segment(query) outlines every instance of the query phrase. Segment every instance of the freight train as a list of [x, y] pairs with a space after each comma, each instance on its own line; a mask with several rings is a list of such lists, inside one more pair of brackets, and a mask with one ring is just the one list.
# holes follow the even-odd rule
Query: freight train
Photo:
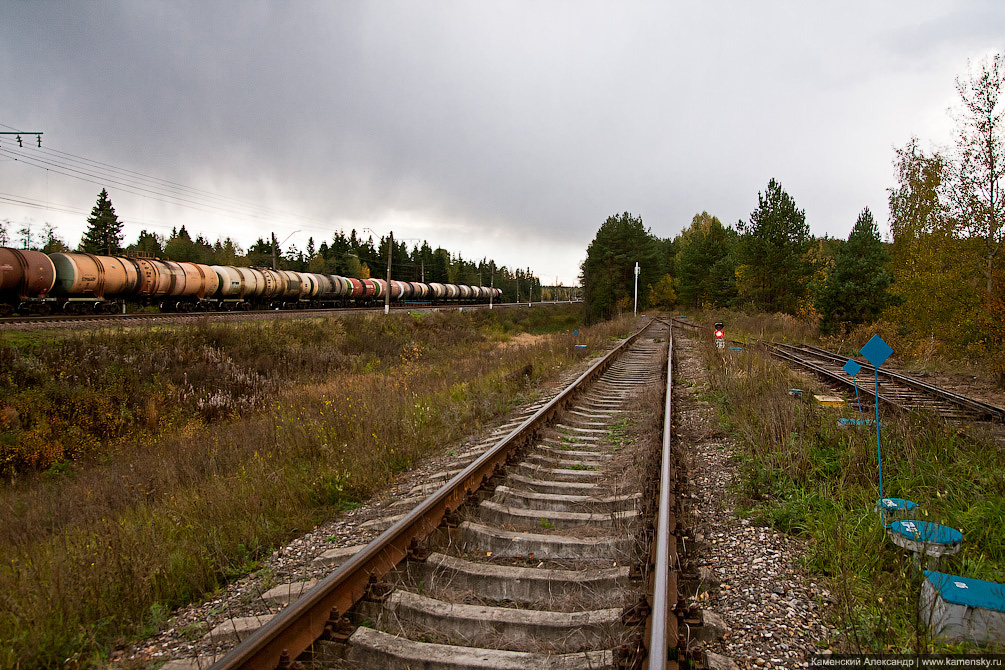
[[455, 284], [412, 282], [354, 278], [334, 275], [248, 267], [224, 266], [136, 257], [102, 256], [83, 253], [45, 253], [0, 247], [0, 314], [107, 313], [122, 311], [126, 304], [156, 305], [163, 311], [221, 311], [259, 309], [323, 308], [383, 303], [388, 292], [392, 303], [408, 301], [434, 304], [445, 302], [476, 303], [499, 299], [501, 289]]

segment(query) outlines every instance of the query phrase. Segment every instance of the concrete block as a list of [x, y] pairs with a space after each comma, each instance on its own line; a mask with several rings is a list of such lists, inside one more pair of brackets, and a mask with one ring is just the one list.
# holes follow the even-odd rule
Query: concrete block
[[947, 639], [951, 641], [969, 641], [981, 644], [1005, 642], [1005, 585], [926, 570], [919, 607], [921, 618], [925, 621], [934, 637]]
[[259, 616], [241, 617], [226, 620], [214, 628], [204, 636], [203, 640], [214, 642], [240, 642], [248, 637], [275, 616], [273, 614]]

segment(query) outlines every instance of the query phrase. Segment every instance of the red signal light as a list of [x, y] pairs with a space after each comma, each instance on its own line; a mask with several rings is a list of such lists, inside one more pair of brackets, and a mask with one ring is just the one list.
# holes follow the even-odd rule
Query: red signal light
[[723, 330], [716, 330], [715, 333], [715, 337], [717, 338], [721, 338], [725, 335], [724, 334]]

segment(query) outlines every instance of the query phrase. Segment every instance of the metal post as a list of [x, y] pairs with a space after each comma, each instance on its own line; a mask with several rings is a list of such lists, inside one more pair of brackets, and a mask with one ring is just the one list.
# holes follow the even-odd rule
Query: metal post
[[636, 262], [634, 270], [634, 274], [635, 278], [634, 283], [634, 314], [637, 318], [637, 289], [638, 279], [640, 272], [639, 262]]
[[[279, 246], [276, 241], [275, 233], [272, 233], [272, 269], [276, 271], [277, 253], [277, 246]], [[296, 230], [291, 233], [285, 237], [281, 244], [285, 244], [294, 234], [301, 232], [300, 230]]]
[[490, 263], [490, 283], [489, 306], [490, 311], [493, 307], [494, 281], [494, 265]]
[[385, 315], [389, 315], [390, 304], [391, 282], [391, 264], [393, 249], [393, 231], [389, 233], [388, 250], [388, 255], [387, 272], [385, 294], [385, 304], [384, 309]]

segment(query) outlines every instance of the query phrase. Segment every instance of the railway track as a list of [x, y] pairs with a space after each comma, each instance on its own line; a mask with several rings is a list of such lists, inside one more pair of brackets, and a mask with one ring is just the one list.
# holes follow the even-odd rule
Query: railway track
[[[1005, 409], [959, 393], [953, 390], [932, 385], [906, 375], [881, 368], [879, 370], [879, 402], [902, 411], [931, 411], [949, 420], [960, 421], [990, 421], [1005, 424]], [[772, 356], [793, 366], [812, 372], [837, 391], [855, 389], [855, 380], [842, 369], [850, 358], [812, 345], [794, 345], [753, 340]], [[859, 394], [864, 401], [863, 405], [876, 402], [875, 380], [875, 369], [869, 362], [855, 358], [861, 369], [857, 375]], [[702, 331], [701, 326], [674, 318], [673, 323]]]
[[[961, 421], [988, 421], [1005, 422], [1005, 409], [984, 402], [880, 367], [878, 401], [904, 411], [931, 411], [947, 419]], [[808, 345], [797, 346], [773, 343], [762, 343], [766, 350], [773, 356], [815, 373], [830, 383], [846, 389], [854, 388], [855, 382], [843, 369], [849, 358], [826, 350]], [[855, 359], [862, 367], [857, 376], [859, 380], [858, 393], [876, 402], [875, 377], [875, 368], [867, 362]]]
[[[287, 310], [263, 310], [215, 312], [165, 313], [30, 316], [0, 317], [0, 330], [35, 330], [101, 328], [172, 324], [195, 324], [203, 322], [217, 323], [256, 320], [304, 318], [335, 316], [349, 314], [383, 314], [383, 306], [379, 307]], [[392, 312], [488, 309], [488, 303], [465, 305], [391, 305]], [[494, 303], [493, 308], [522, 307], [528, 303]], [[537, 303], [545, 306], [556, 303], [549, 303]]]
[[[679, 485], [669, 418], [664, 418], [662, 440], [623, 442], [615, 437], [624, 432], [628, 419], [639, 420], [642, 396], [659, 391], [661, 414], [671, 417], [672, 339], [668, 324], [653, 322], [598, 361], [568, 387], [505, 430], [504, 436], [461, 453], [455, 468], [414, 489], [412, 497], [395, 503], [396, 515], [375, 522], [388, 527], [371, 543], [344, 552], [344, 562], [318, 584], [285, 584], [271, 590], [293, 601], [214, 664], [213, 670], [304, 667], [375, 668], [672, 668], [701, 665], [702, 655], [688, 646], [701, 615], [680, 598], [683, 558], [677, 491]], [[246, 622], [227, 621], [209, 635], [235, 631]], [[189, 663], [188, 667], [206, 667], [206, 661]]]

